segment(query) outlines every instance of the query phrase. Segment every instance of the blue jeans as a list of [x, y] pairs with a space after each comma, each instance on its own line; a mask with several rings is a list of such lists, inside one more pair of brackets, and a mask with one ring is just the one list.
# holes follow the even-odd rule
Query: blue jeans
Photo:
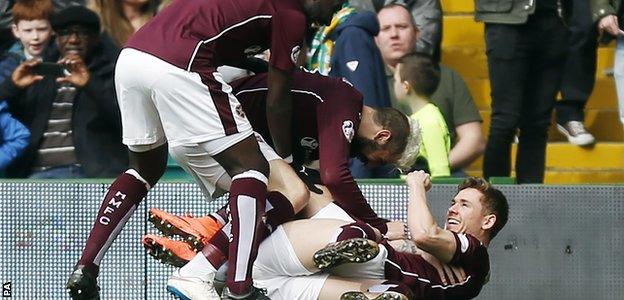
[[84, 172], [80, 166], [76, 165], [68, 165], [64, 166], [54, 167], [41, 171], [37, 172], [33, 172], [28, 178], [35, 179], [63, 179], [84, 178], [85, 176]]

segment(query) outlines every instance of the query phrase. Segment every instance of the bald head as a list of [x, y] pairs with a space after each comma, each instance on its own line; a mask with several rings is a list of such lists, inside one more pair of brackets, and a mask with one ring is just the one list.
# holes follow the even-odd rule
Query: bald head
[[377, 14], [380, 27], [380, 32], [376, 38], [376, 42], [379, 48], [385, 63], [393, 68], [399, 62], [402, 57], [409, 53], [414, 52], [415, 48], [415, 44], [418, 36], [418, 32], [415, 26], [410, 12], [403, 6], [395, 4], [391, 4], [381, 9]]

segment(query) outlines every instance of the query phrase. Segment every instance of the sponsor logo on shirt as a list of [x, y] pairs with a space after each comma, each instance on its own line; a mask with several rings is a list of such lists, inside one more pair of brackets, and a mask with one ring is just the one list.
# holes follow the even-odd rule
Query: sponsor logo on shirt
[[314, 150], [318, 148], [318, 141], [315, 139], [311, 137], [305, 137], [300, 140], [300, 145], [305, 148], [310, 150]]
[[350, 144], [355, 134], [353, 121], [349, 120], [344, 120], [342, 126], [342, 130], [345, 137], [348, 141]]
[[291, 59], [294, 65], [295, 63], [296, 65], [300, 52], [300, 46], [298, 45], [294, 47], [293, 48], [291, 51]]

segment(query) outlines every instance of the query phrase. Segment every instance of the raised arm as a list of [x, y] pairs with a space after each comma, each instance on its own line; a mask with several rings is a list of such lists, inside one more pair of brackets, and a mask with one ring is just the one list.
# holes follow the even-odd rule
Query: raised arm
[[272, 27], [268, 82], [268, 89], [266, 110], [268, 127], [273, 141], [274, 148], [279, 155], [286, 158], [292, 155], [291, 142], [292, 104], [290, 93], [292, 71], [295, 67], [303, 42], [306, 26], [305, 16], [299, 12], [294, 10], [285, 10], [276, 12], [272, 19]]
[[321, 180], [327, 187], [334, 197], [334, 201], [348, 213], [358, 219], [378, 229], [385, 235], [388, 229], [386, 224], [388, 220], [379, 217], [367, 202], [357, 184], [353, 178], [348, 167], [351, 143], [359, 125], [360, 119], [359, 115], [362, 109], [361, 94], [345, 83], [339, 83], [334, 86], [327, 87], [334, 92], [333, 99], [327, 99], [319, 108], [317, 112], [319, 136], [319, 153]]
[[443, 263], [447, 263], [452, 260], [456, 250], [456, 244], [455, 237], [452, 232], [439, 227], [431, 213], [430, 209], [427, 202], [426, 193], [431, 184], [428, 174], [423, 171], [416, 171], [407, 175], [406, 182], [408, 186], [409, 195], [408, 210], [408, 225], [412, 235], [412, 238], [419, 248], [433, 255]]

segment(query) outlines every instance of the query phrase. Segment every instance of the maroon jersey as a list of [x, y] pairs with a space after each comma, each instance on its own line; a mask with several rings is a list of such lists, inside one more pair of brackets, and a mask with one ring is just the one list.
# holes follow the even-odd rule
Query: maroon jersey
[[471, 235], [453, 233], [457, 247], [454, 255], [449, 265], [462, 266], [466, 275], [466, 280], [456, 284], [443, 284], [436, 269], [419, 255], [400, 252], [396, 251], [386, 243], [384, 244], [388, 250], [388, 257], [386, 261], [385, 270], [386, 279], [399, 281], [409, 286], [414, 294], [414, 299], [471, 299], [478, 295], [482, 287], [487, 281], [489, 273], [489, 257], [486, 247], [477, 239]]
[[284, 71], [291, 71], [303, 40], [306, 28], [306, 19], [298, 0], [176, 0], [131, 37], [126, 46], [148, 53], [187, 71], [212, 73], [218, 66], [226, 64], [237, 66], [245, 56], [254, 55], [271, 48], [270, 65]]
[[[348, 167], [350, 156], [350, 144], [356, 133], [360, 123], [363, 103], [361, 94], [348, 83], [339, 78], [328, 77], [315, 73], [295, 71], [293, 75], [291, 93], [293, 101], [292, 126], [292, 146], [294, 159], [299, 162], [309, 161], [318, 159], [320, 164], [321, 181], [331, 192], [336, 203], [353, 216], [383, 231], [387, 231], [385, 223], [388, 221], [377, 216], [363, 196]], [[241, 104], [243, 110], [255, 131], [259, 133], [271, 144], [271, 140], [266, 119], [267, 74], [260, 74], [232, 82], [233, 92]]]

